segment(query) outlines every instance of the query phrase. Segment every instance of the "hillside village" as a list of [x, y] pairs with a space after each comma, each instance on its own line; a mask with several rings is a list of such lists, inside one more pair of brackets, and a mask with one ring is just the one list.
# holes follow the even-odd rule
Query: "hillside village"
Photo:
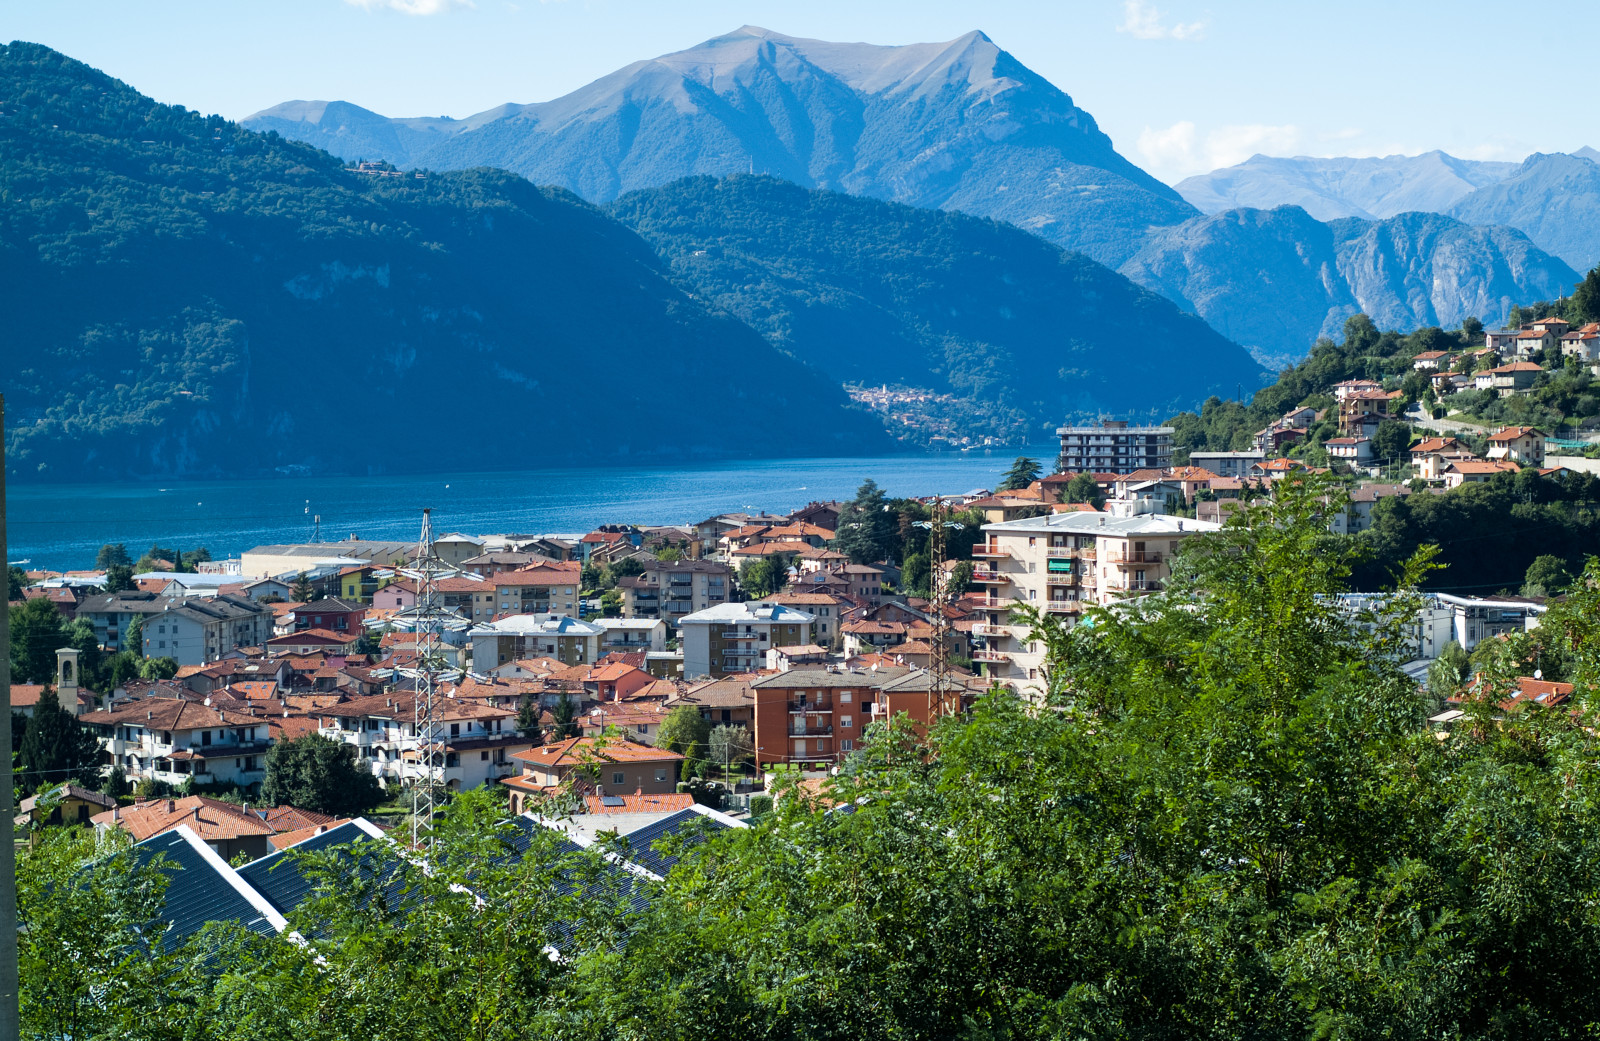
[[[445, 672], [431, 732], [425, 731], [417, 678], [419, 582], [406, 575], [418, 543], [370, 540], [259, 546], [227, 561], [153, 547], [135, 569], [120, 546], [103, 549], [104, 570], [13, 573], [13, 608], [48, 613], [76, 641], [55, 650], [48, 676], [12, 686], [13, 705], [26, 717], [51, 697], [98, 741], [98, 765], [72, 778], [82, 820], [149, 838], [202, 818], [216, 849], [256, 855], [339, 819], [306, 807], [244, 808], [263, 790], [273, 749], [313, 735], [342, 744], [400, 814], [406, 793], [427, 780], [451, 791], [495, 788], [519, 811], [577, 790], [587, 800], [676, 814], [698, 802], [741, 815], [777, 769], [826, 774], [862, 748], [871, 725], [901, 714], [924, 726], [935, 711], [935, 682], [959, 705], [997, 685], [1034, 700], [1049, 686], [1045, 651], [1034, 630], [1041, 616], [1073, 623], [1091, 609], [1161, 592], [1188, 538], [1218, 529], [1240, 505], [1271, 497], [1284, 482], [1319, 473], [1343, 482], [1349, 500], [1327, 514], [1329, 533], [1353, 538], [1371, 530], [1393, 499], [1460, 496], [1464, 489], [1546, 481], [1553, 494], [1593, 500], [1594, 461], [1565, 454], [1536, 426], [1505, 426], [1450, 436], [1412, 425], [1395, 380], [1348, 378], [1325, 389], [1326, 406], [1297, 405], [1254, 433], [1250, 449], [1208, 452], [1175, 446], [1175, 428], [1114, 421], [1061, 428], [1053, 473], [1020, 458], [999, 489], [900, 502], [902, 512], [959, 518], [936, 584], [925, 548], [896, 556], [864, 534], [890, 505], [816, 501], [782, 515], [731, 513], [671, 527], [608, 523], [584, 534], [443, 534], [427, 547], [452, 573], [436, 584]], [[1486, 334], [1483, 349], [1418, 352], [1410, 370], [1442, 390], [1435, 413], [1480, 381], [1499, 396], [1524, 394], [1550, 376], [1547, 364], [1600, 365], [1600, 328], [1547, 319]], [[1421, 681], [1433, 660], [1539, 624], [1549, 594], [1531, 570], [1525, 587], [1484, 594], [1429, 592], [1412, 626], [1406, 666]], [[684, 745], [670, 720], [689, 717], [719, 736]], [[1373, 446], [1399, 425], [1386, 456]], [[1348, 593], [1353, 611], [1372, 594]]]

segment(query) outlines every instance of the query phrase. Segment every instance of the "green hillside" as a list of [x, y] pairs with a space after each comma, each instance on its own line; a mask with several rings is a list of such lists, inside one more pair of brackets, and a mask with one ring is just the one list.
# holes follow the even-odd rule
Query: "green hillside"
[[[873, 418], [849, 409], [838, 386], [780, 354], [738, 321], [711, 313], [670, 284], [646, 244], [570, 194], [487, 169], [421, 177], [357, 174], [323, 151], [149, 100], [123, 84], [45, 47], [15, 42], [0, 49], [0, 288], [9, 326], [0, 377], [8, 401], [8, 463], [15, 476], [79, 479], [153, 475], [247, 475], [286, 465], [359, 473], [453, 466], [487, 469], [648, 458], [877, 451], [887, 442]], [[797, 441], [772, 416], [810, 415], [811, 440]]]
[[1260, 386], [1261, 367], [1242, 349], [1173, 304], [1080, 254], [1069, 253], [1010, 224], [800, 187], [764, 176], [693, 178], [620, 197], [609, 211], [657, 248], [678, 284], [750, 324], [780, 348], [840, 380], [897, 384], [950, 392], [978, 406], [994, 406], [1040, 433], [1070, 414], [1108, 412], [1157, 416], [1198, 404], [1206, 395]]

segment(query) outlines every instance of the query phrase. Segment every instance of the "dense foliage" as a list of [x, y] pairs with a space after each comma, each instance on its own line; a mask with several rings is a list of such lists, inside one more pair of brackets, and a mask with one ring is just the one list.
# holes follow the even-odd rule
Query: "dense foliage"
[[[43, 46], [17, 42], [0, 50], [0, 296], [11, 322], [0, 368], [10, 410], [7, 452], [13, 474], [76, 479], [143, 473], [250, 473], [290, 464], [351, 473], [386, 467], [389, 452], [355, 450], [411, 428], [410, 411], [449, 409], [451, 393], [470, 396], [474, 412], [504, 419], [504, 434], [560, 434], [540, 450], [547, 461], [799, 450], [792, 438], [766, 420], [798, 409], [816, 418], [829, 452], [865, 451], [883, 443], [875, 421], [847, 409], [839, 388], [776, 352], [741, 324], [709, 313], [668, 284], [645, 243], [575, 198], [497, 171], [394, 177], [356, 174], [328, 153], [151, 100], [120, 83]], [[576, 359], [603, 359], [608, 371], [650, 373], [649, 385], [612, 394], [613, 417], [601, 424], [586, 412], [592, 367]], [[413, 445], [409, 466], [459, 462], [460, 444], [444, 436]], [[490, 452], [476, 466], [523, 465]], [[658, 406], [686, 402], [670, 421], [661, 424]]]
[[[459, 799], [440, 826], [437, 868], [409, 877], [407, 914], [337, 853], [320, 854], [317, 896], [290, 920], [303, 943], [224, 934], [162, 963], [159, 1008], [150, 1008], [150, 960], [106, 957], [129, 942], [125, 924], [144, 891], [138, 871], [47, 909], [34, 894], [69, 879], [59, 844], [24, 859], [24, 923], [62, 922], [59, 935], [30, 927], [24, 1006], [41, 1014], [95, 973], [99, 1001], [78, 1001], [72, 1037], [342, 1038], [386, 1033], [423, 1038], [1390, 1038], [1582, 1037], [1600, 1014], [1600, 749], [1582, 717], [1533, 705], [1506, 714], [1495, 706], [1536, 640], [1562, 656], [1580, 714], [1592, 712], [1600, 658], [1600, 562], [1533, 635], [1495, 641], [1477, 661], [1484, 698], [1467, 698], [1463, 722], [1443, 741], [1423, 723], [1436, 704], [1397, 668], [1410, 596], [1398, 593], [1389, 611], [1351, 619], [1330, 597], [1362, 562], [1361, 543], [1328, 535], [1321, 515], [1332, 487], [1316, 482], [1239, 515], [1220, 532], [1187, 540], [1168, 595], [1101, 610], [1072, 630], [1033, 615], [1050, 664], [1047, 708], [995, 693], [921, 739], [907, 724], [884, 729], [828, 784], [824, 801], [791, 790], [749, 827], [682, 850], [678, 868], [638, 906], [602, 889], [576, 904], [561, 872], [601, 877], [596, 850], [563, 856], [548, 837], [518, 863], [496, 857], [498, 812], [482, 794]], [[1406, 562], [1400, 584], [1411, 587], [1430, 567], [1426, 550]], [[64, 952], [89, 937], [98, 956], [81, 964]]]
[[384, 792], [377, 779], [357, 757], [355, 747], [312, 732], [295, 740], [276, 743], [267, 751], [261, 797], [269, 804], [294, 806], [340, 817], [357, 815], [370, 811], [384, 800]]
[[[1108, 411], [1155, 414], [1243, 384], [1258, 387], [1262, 369], [1243, 350], [1164, 299], [1079, 254], [1068, 253], [1016, 227], [956, 213], [928, 210], [800, 187], [767, 177], [742, 176], [725, 179], [693, 178], [621, 197], [608, 210], [662, 253], [677, 283], [752, 325], [778, 347], [841, 381], [912, 385], [1007, 409], [982, 416], [997, 435], [1047, 434], [1069, 413]], [[1130, 349], [1141, 359], [1136, 379], [1127, 367]]]

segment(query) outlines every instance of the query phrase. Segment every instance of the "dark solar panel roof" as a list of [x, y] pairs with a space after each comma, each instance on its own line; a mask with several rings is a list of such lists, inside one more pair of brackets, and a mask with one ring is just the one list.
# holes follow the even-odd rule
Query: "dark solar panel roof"
[[313, 882], [303, 874], [297, 857], [289, 852], [311, 852], [370, 838], [359, 826], [352, 822], [334, 828], [237, 869], [238, 873], [254, 888], [264, 896], [280, 914], [287, 915], [310, 893]]
[[658, 876], [664, 877], [676, 864], [679, 856], [656, 849], [656, 842], [687, 830], [686, 845], [692, 845], [704, 840], [704, 834], [723, 831], [730, 826], [714, 817], [699, 813], [692, 809], [685, 809], [636, 830], [623, 837], [627, 859]]
[[601, 799], [601, 805], [609, 807], [622, 807], [626, 805], [626, 801], [622, 798], [617, 796], [603, 796]]
[[146, 839], [135, 846], [135, 854], [141, 865], [149, 863], [158, 854], [165, 854], [164, 872], [169, 876], [162, 922], [155, 923], [155, 928], [165, 930], [158, 943], [169, 952], [212, 921], [236, 921], [248, 930], [268, 935], [276, 933], [274, 925], [239, 892], [221, 872], [176, 830]]

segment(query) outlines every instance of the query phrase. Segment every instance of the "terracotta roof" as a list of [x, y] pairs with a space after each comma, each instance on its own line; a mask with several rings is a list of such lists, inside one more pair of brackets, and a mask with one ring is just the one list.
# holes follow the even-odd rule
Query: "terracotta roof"
[[678, 753], [623, 739], [601, 739], [594, 737], [578, 737], [557, 743], [513, 753], [512, 758], [523, 762], [545, 766], [573, 766], [592, 761], [611, 762], [643, 762], [680, 761], [685, 757]]
[[689, 809], [693, 804], [693, 796], [687, 792], [655, 795], [634, 794], [628, 795], [614, 795], [603, 797], [612, 801], [612, 805], [605, 805], [599, 795], [584, 795], [587, 812], [593, 814], [612, 814], [654, 812], [674, 812]]
[[1515, 463], [1507, 460], [1461, 460], [1451, 464], [1447, 469], [1460, 474], [1487, 474], [1499, 472], [1515, 472], [1521, 468]]
[[359, 633], [340, 634], [329, 630], [312, 628], [273, 638], [267, 641], [268, 646], [286, 646], [302, 644], [323, 644], [343, 646], [357, 642], [360, 637]]
[[91, 820], [97, 825], [122, 828], [130, 833], [137, 842], [173, 829], [180, 825], [187, 825], [201, 840], [226, 840], [249, 836], [270, 836], [275, 830], [259, 817], [239, 806], [202, 796], [192, 796], [180, 799], [157, 800], [118, 811], [112, 810], [95, 815]]
[[331, 819], [329, 823], [309, 825], [303, 828], [292, 831], [281, 832], [270, 836], [268, 841], [274, 849], [281, 850], [297, 844], [324, 832], [351, 822], [352, 818], [342, 818], [340, 819]]
[[1525, 436], [1544, 437], [1543, 433], [1536, 428], [1520, 426], [1513, 426], [1504, 428], [1489, 435], [1487, 439], [1491, 441], [1511, 441]]
[[1423, 440], [1409, 450], [1411, 454], [1429, 454], [1443, 452], [1452, 448], [1461, 447], [1455, 438], [1439, 437], [1431, 437]]
[[530, 586], [575, 585], [581, 580], [579, 571], [539, 564], [527, 568], [509, 572], [498, 572], [490, 576], [482, 585], [487, 588]]

